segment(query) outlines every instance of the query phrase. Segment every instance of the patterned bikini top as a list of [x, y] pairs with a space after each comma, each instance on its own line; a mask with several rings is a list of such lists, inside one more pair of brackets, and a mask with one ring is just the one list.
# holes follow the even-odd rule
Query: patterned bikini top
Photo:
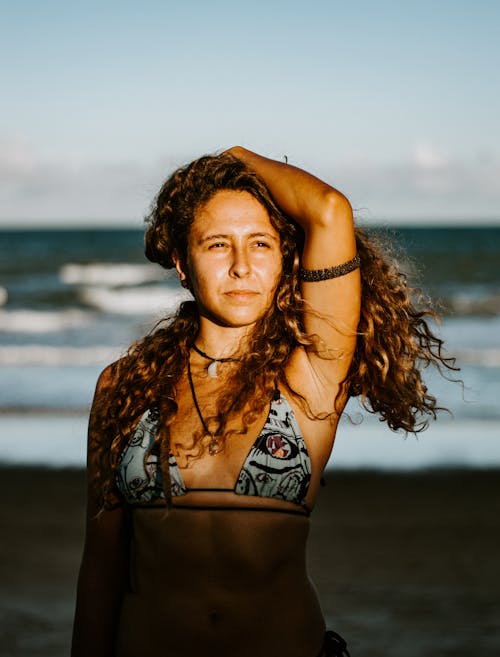
[[[173, 453], [169, 457], [169, 466], [172, 497], [181, 496], [196, 490], [230, 491], [242, 495], [280, 499], [307, 507], [303, 503], [308, 491], [311, 475], [310, 458], [294, 414], [287, 400], [277, 391], [271, 403], [266, 423], [249, 452], [239, 474], [234, 489], [188, 489], [185, 485]], [[136, 506], [147, 505], [165, 497], [160, 468], [159, 457], [150, 452], [158, 430], [159, 418], [157, 409], [150, 409], [143, 414], [121, 456], [117, 472], [117, 486], [122, 496], [128, 504]]]

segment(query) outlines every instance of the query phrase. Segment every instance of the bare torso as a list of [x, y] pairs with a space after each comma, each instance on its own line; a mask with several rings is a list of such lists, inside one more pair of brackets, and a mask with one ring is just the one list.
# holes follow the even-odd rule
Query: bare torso
[[[117, 656], [122, 657], [201, 657], [250, 657], [256, 655], [299, 657], [317, 657], [322, 641], [324, 622], [316, 593], [306, 574], [305, 549], [309, 526], [307, 517], [263, 510], [218, 510], [161, 507], [134, 510], [132, 514], [131, 590], [125, 596], [119, 627]], [[225, 497], [236, 497], [229, 493]]]

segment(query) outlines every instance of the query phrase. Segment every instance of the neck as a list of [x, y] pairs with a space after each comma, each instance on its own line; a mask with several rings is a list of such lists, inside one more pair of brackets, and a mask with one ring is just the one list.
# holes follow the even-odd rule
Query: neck
[[221, 358], [235, 357], [240, 353], [245, 352], [245, 345], [248, 339], [249, 330], [248, 327], [235, 328], [218, 326], [211, 324], [208, 325], [204, 322], [200, 322], [200, 330], [195, 341], [196, 345], [204, 352], [214, 359]]

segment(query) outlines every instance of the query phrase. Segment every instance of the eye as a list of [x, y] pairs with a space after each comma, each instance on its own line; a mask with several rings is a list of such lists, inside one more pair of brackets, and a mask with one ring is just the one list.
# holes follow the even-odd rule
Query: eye
[[271, 246], [268, 242], [260, 240], [258, 241], [256, 241], [254, 245], [259, 248], [271, 248]]
[[215, 242], [211, 244], [208, 246], [209, 250], [214, 250], [226, 247], [227, 245], [226, 243], [222, 242]]

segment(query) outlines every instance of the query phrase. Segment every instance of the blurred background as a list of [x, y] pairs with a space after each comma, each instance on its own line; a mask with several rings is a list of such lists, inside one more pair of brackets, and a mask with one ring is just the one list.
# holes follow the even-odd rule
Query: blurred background
[[[0, 49], [2, 57], [2, 117], [0, 139], [0, 481], [10, 502], [2, 512], [1, 576], [5, 594], [0, 597], [0, 642], [2, 655], [66, 655], [82, 531], [86, 419], [98, 372], [185, 297], [175, 278], [144, 260], [142, 221], [163, 179], [175, 168], [200, 155], [239, 144], [309, 170], [343, 191], [352, 201], [359, 223], [388, 237], [411, 281], [433, 298], [444, 316], [439, 331], [450, 354], [457, 357], [463, 388], [428, 372], [428, 385], [452, 414], [443, 413], [418, 440], [391, 432], [352, 401], [338, 435], [329, 470], [357, 477], [357, 490], [373, 495], [365, 477], [396, 476], [400, 486], [437, 468], [445, 479], [452, 471], [476, 477], [500, 467], [500, 107], [498, 30], [500, 6], [495, 0], [396, 2], [276, 1], [241, 3], [236, 0], [80, 3], [0, 0]], [[422, 634], [409, 617], [404, 629], [376, 616], [380, 600], [357, 616], [358, 595], [347, 624], [359, 643], [359, 655], [473, 654], [472, 645], [481, 637], [481, 654], [499, 654], [500, 639], [487, 620], [499, 605], [491, 580], [473, 579], [479, 609], [463, 609], [455, 644], [424, 646], [415, 639], [373, 648], [373, 629], [385, 636]], [[488, 564], [486, 544], [498, 528], [465, 514], [460, 522], [489, 538], [477, 548]], [[334, 576], [322, 590], [333, 623], [343, 616]], [[478, 567], [472, 555], [447, 591], [461, 591]], [[474, 481], [478, 508], [498, 509], [498, 499]], [[448, 606], [434, 628], [436, 638], [450, 631]], [[454, 501], [466, 493], [454, 478]], [[326, 568], [312, 564], [321, 579]]]

